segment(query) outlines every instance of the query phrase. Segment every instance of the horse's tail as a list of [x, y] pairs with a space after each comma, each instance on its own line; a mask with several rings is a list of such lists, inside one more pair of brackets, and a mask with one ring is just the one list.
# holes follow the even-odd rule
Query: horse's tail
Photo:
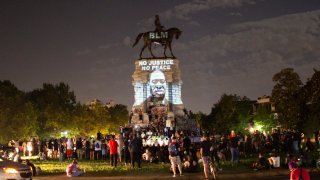
[[134, 47], [139, 41], [144, 33], [140, 33], [137, 37], [135, 42], [132, 47]]

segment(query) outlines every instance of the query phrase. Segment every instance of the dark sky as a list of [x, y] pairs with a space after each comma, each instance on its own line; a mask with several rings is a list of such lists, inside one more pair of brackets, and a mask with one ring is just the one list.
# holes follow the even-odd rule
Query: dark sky
[[[105, 101], [113, 100], [117, 103], [125, 104], [130, 109], [134, 101], [134, 90], [132, 84], [132, 74], [134, 70], [134, 61], [138, 56], [142, 43], [132, 48], [133, 41], [140, 32], [155, 30], [153, 22], [155, 14], [159, 14], [161, 22], [166, 28], [177, 27], [183, 31], [181, 38], [173, 42], [173, 52], [180, 61], [183, 82], [182, 91], [182, 99], [186, 108], [196, 112], [200, 111], [208, 113], [210, 109], [220, 98], [223, 93], [246, 96], [254, 100], [263, 95], [270, 95], [273, 87], [272, 76], [282, 69], [291, 67], [299, 74], [303, 82], [313, 74], [313, 68], [320, 69], [320, 0], [197, 0], [191, 1], [175, 0], [37, 0], [0, 0], [0, 80], [9, 80], [22, 90], [29, 91], [42, 87], [43, 83], [54, 83], [64, 82], [68, 84], [75, 93], [78, 101], [83, 103], [95, 98]], [[155, 51], [161, 51], [161, 47], [156, 47]], [[145, 56], [149, 56], [147, 50]]]

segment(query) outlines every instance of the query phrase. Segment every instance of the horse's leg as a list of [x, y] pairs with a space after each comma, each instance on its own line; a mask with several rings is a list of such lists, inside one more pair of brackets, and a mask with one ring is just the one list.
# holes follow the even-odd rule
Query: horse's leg
[[142, 54], [144, 50], [147, 46], [145, 43], [141, 50], [140, 55], [140, 59], [142, 59]]
[[167, 44], [165, 44], [164, 47], [164, 57], [167, 58], [166, 53], [167, 48]]
[[168, 43], [169, 49], [173, 58], [176, 58], [173, 54], [171, 46], [171, 42]]
[[151, 48], [151, 44], [152, 44], [151, 42], [148, 46], [148, 48], [153, 58], [155, 58], [155, 57], [152, 52]]

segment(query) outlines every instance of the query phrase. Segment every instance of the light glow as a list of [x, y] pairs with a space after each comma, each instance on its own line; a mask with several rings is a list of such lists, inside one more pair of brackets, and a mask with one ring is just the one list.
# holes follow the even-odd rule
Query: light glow
[[250, 127], [249, 130], [250, 133], [254, 133], [254, 131], [255, 131], [253, 127]]
[[261, 131], [263, 127], [262, 125], [257, 125], [256, 128], [258, 131]]
[[5, 173], [14, 174], [19, 173], [16, 169], [12, 168], [4, 168]]

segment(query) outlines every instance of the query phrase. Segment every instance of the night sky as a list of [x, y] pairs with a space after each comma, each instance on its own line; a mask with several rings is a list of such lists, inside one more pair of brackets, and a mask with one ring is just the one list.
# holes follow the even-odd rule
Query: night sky
[[[21, 90], [30, 91], [42, 87], [43, 83], [54, 83], [64, 82], [68, 84], [75, 93], [79, 102], [85, 103], [89, 100], [96, 98], [104, 102], [112, 100], [116, 103], [125, 104], [130, 109], [134, 101], [134, 90], [132, 84], [132, 76], [134, 69], [134, 60], [138, 59], [142, 41], [132, 49], [133, 41], [140, 32], [154, 30], [154, 16], [159, 13], [161, 22], [166, 28], [177, 27], [183, 31], [181, 37], [173, 42], [173, 52], [180, 61], [183, 82], [182, 89], [182, 99], [186, 108], [195, 112], [200, 111], [209, 113], [213, 104], [217, 103], [223, 93], [246, 96], [253, 100], [264, 95], [270, 95], [273, 87], [272, 76], [284, 68], [294, 68], [304, 82], [313, 75], [313, 68], [320, 70], [320, 0], [196, 0], [192, 1], [176, 0], [24, 0], [0, 0], [0, 80], [9, 80]], [[156, 46], [154, 50], [160, 56], [161, 46]], [[145, 50], [144, 56], [149, 56], [149, 52]]]

